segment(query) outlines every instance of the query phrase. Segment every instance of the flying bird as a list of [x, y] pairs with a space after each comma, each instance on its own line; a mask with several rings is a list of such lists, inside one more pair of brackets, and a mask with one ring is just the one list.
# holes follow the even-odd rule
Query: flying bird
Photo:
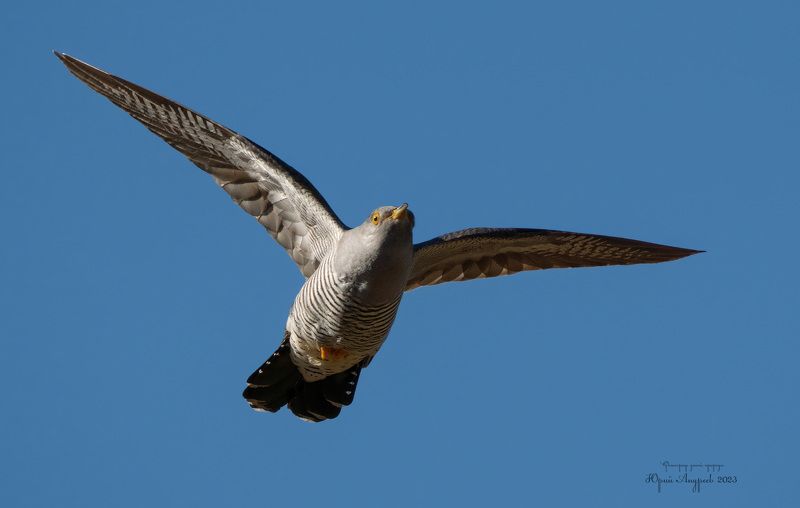
[[285, 406], [302, 419], [316, 422], [337, 417], [343, 407], [352, 403], [362, 369], [368, 365], [387, 337], [404, 293], [421, 286], [505, 275], [529, 270], [665, 262], [702, 252], [617, 237], [539, 229], [497, 228], [474, 228], [448, 233], [421, 243], [413, 243], [412, 232], [416, 219], [406, 204], [379, 207], [370, 212], [362, 224], [350, 229], [340, 220], [318, 190], [299, 172], [249, 139], [173, 101], [67, 55], [54, 52], [72, 74], [135, 118], [207, 173], [284, 248], [306, 278], [290, 310], [281, 342], [276, 351], [249, 377], [243, 395], [253, 409], [274, 412]]

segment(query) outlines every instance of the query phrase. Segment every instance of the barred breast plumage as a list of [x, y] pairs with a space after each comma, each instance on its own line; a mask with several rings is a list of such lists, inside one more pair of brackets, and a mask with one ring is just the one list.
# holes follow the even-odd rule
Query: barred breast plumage
[[[370, 301], [363, 298], [363, 285], [383, 283], [379, 280], [371, 280], [367, 277], [356, 277], [336, 272], [332, 255], [324, 260], [303, 286], [295, 300], [288, 319], [286, 328], [290, 335], [292, 361], [297, 365], [306, 381], [315, 381], [343, 371], [364, 359], [375, 355], [386, 338], [394, 321], [402, 295], [402, 289], [392, 298], [385, 301]], [[331, 358], [321, 358], [322, 347], [341, 352]], [[405, 266], [398, 270], [402, 275]]]

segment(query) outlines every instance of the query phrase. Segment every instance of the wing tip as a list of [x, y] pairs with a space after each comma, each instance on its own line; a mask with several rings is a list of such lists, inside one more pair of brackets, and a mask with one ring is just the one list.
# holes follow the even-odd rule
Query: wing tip
[[69, 65], [70, 61], [75, 60], [74, 58], [64, 53], [57, 50], [52, 50], [55, 56], [61, 60], [65, 65]]
[[82, 67], [92, 67], [87, 64], [65, 53], [53, 50], [53, 52], [58, 59], [64, 64], [68, 71], [83, 81], [86, 81], [79, 73]]
[[684, 258], [698, 254], [705, 253], [705, 250], [700, 250], [669, 246], [660, 246], [661, 248], [659, 254], [664, 257], [660, 259], [652, 261], [657, 263], [667, 261], [672, 261]]
[[105, 75], [110, 76], [107, 72], [102, 70], [72, 56], [65, 53], [54, 50], [53, 51], [56, 57], [60, 59], [70, 72], [83, 81], [86, 81], [85, 77], [80, 74], [90, 75], [95, 74]]
[[676, 247], [674, 248], [677, 252], [680, 257], [686, 257], [707, 252], [704, 250], [700, 250], [685, 248]]

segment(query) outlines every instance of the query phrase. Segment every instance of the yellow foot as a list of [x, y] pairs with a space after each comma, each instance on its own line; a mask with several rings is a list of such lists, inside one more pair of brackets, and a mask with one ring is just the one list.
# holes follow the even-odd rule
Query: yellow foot
[[345, 357], [349, 354], [346, 350], [337, 348], [327, 347], [319, 347], [320, 354], [320, 358], [323, 360], [340, 359]]

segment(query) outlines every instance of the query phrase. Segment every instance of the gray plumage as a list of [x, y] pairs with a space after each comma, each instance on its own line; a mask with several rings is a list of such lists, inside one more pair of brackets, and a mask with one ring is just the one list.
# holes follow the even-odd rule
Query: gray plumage
[[[360, 226], [342, 233], [334, 247], [302, 287], [293, 304], [286, 326], [291, 338], [292, 358], [306, 381], [315, 381], [340, 372], [365, 359], [375, 355], [386, 337], [393, 322], [411, 270], [413, 252], [412, 237], [412, 223], [406, 211], [406, 204], [399, 207], [381, 207]], [[327, 360], [320, 359], [320, 347], [347, 352]], [[397, 220], [392, 218], [393, 213], [401, 216]], [[378, 224], [373, 223], [372, 217], [378, 217]]]
[[377, 352], [388, 335], [404, 292], [425, 285], [496, 276], [537, 269], [665, 262], [701, 252], [615, 237], [535, 229], [476, 228], [451, 233], [414, 245], [411, 237], [415, 218], [406, 205], [379, 207], [357, 228], [346, 228], [312, 184], [296, 170], [250, 140], [177, 103], [64, 54], [56, 53], [71, 73], [131, 115], [213, 177], [244, 211], [256, 218], [293, 259], [307, 279], [300, 290], [289, 313], [282, 342], [270, 358], [250, 376], [244, 394], [252, 408], [274, 412], [286, 405], [302, 419], [317, 421], [337, 417], [342, 407], [352, 402], [360, 372]]

